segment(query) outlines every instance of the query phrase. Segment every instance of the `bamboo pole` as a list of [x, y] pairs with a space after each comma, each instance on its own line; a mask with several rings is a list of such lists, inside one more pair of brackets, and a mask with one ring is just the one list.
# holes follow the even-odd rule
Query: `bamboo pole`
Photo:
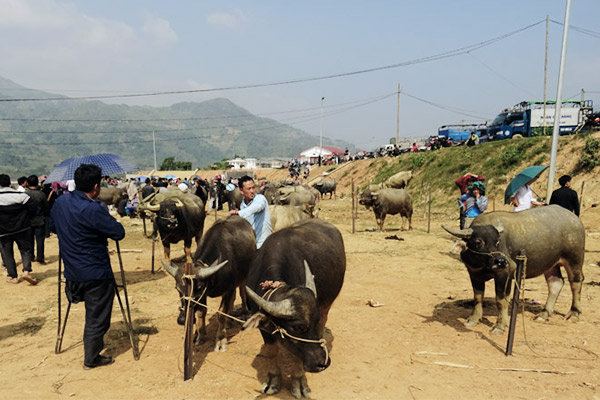
[[352, 192], [352, 213], [351, 211], [352, 217], [352, 232], [354, 235], [355, 231], [355, 196], [356, 198], [355, 190], [355, 186], [354, 179], [353, 177], [351, 182]]

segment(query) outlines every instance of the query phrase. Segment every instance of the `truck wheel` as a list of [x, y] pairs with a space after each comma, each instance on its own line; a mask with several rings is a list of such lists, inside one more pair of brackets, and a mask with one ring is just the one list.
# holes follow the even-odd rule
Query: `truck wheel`
[[511, 136], [513, 137], [511, 138], [515, 139], [519, 139], [523, 138], [522, 134], [515, 134]]

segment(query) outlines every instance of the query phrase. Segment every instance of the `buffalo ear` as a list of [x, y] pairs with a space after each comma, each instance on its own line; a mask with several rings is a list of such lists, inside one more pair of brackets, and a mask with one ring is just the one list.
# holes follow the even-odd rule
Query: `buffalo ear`
[[267, 316], [261, 312], [257, 312], [248, 318], [244, 324], [242, 328], [242, 330], [258, 328], [262, 322], [263, 322], [267, 320]]

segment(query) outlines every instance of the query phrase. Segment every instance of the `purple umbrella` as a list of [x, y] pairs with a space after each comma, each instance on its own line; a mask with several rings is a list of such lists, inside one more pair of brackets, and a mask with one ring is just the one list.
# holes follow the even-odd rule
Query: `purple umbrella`
[[98, 154], [72, 158], [62, 161], [48, 176], [45, 183], [64, 181], [74, 179], [75, 170], [82, 164], [92, 164], [96, 165], [102, 169], [102, 175], [114, 175], [137, 170], [138, 168], [132, 163], [118, 155], [105, 153], [103, 154]]

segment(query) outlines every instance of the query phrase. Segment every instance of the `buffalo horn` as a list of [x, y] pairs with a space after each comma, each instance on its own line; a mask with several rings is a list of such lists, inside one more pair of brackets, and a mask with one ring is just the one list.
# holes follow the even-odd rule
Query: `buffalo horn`
[[146, 204], [146, 209], [153, 212], [158, 212], [160, 209], [160, 204], [148, 204], [147, 206]]
[[287, 299], [280, 301], [274, 302], [268, 301], [264, 299], [253, 291], [253, 290], [246, 286], [246, 291], [248, 295], [259, 307], [272, 316], [279, 318], [292, 318], [295, 314], [292, 305], [291, 300]]
[[214, 261], [212, 265], [205, 268], [198, 268], [196, 271], [196, 277], [202, 280], [209, 278], [209, 277], [215, 273], [229, 261], [227, 260], [223, 262], [216, 265], [214, 264], [218, 261]]
[[177, 208], [178, 209], [182, 209], [184, 206], [180, 199], [174, 198], [176, 199], [173, 199], [174, 202]]
[[312, 275], [310, 268], [307, 261], [305, 260], [304, 259], [305, 273], [306, 276], [305, 281], [305, 287], [311, 290], [316, 298], [317, 298], [317, 293], [314, 279], [314, 275]]
[[170, 263], [167, 263], [163, 260], [161, 260], [163, 267], [171, 276], [176, 277], [176, 275], [179, 270], [178, 268], [174, 266]]
[[497, 220], [497, 223], [495, 227], [498, 233], [502, 233], [504, 231], [504, 227], [501, 221], [499, 220]]
[[459, 238], [464, 239], [468, 239], [472, 236], [473, 232], [472, 228], [466, 229], [461, 229], [463, 230], [457, 229], [449, 228], [443, 225], [441, 227], [449, 233]]

